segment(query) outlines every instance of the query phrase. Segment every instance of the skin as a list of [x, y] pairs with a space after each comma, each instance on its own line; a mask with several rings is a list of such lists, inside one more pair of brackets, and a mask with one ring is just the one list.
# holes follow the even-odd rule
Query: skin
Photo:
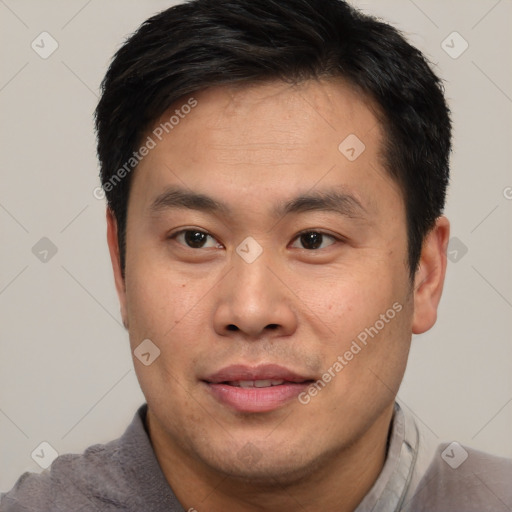
[[[395, 396], [403, 376], [412, 337], [433, 327], [445, 277], [449, 222], [442, 215], [425, 240], [414, 284], [409, 277], [405, 212], [402, 192], [385, 170], [380, 154], [383, 132], [372, 103], [341, 80], [323, 80], [292, 86], [279, 82], [255, 85], [214, 87], [194, 94], [199, 104], [140, 162], [133, 176], [127, 216], [126, 276], [121, 276], [115, 217], [107, 210], [108, 240], [123, 320], [129, 331], [132, 352], [147, 337], [161, 349], [160, 357], [147, 367], [134, 358], [136, 373], [148, 403], [148, 429], [155, 452], [167, 480], [185, 509], [214, 512], [228, 510], [239, 511], [354, 510], [374, 483], [383, 467]], [[230, 364], [278, 363], [300, 374], [320, 378], [349, 347], [360, 332], [374, 324], [396, 302], [403, 308], [306, 406], [294, 399], [273, 411], [242, 414], [219, 402], [209, 393], [201, 379]], [[364, 207], [348, 216], [329, 211], [310, 211], [273, 217], [273, 206], [303, 193], [337, 189], [354, 196]], [[231, 208], [231, 215], [179, 208], [150, 211], [156, 197], [173, 184], [211, 197]], [[366, 145], [364, 152], [352, 163], [337, 148], [348, 134], [356, 134]], [[248, 235], [254, 238], [264, 251], [253, 263], [246, 263], [235, 250]], [[185, 228], [207, 232], [199, 248], [188, 247], [184, 236], [170, 237]], [[312, 248], [298, 236], [305, 230], [325, 233], [319, 248]], [[170, 109], [155, 126], [186, 102], [187, 98]], [[252, 461], [241, 455], [252, 452]]]

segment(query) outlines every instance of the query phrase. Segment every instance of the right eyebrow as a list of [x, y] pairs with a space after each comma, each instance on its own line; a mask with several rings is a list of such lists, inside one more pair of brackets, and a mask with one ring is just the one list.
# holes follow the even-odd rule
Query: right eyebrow
[[198, 193], [190, 192], [180, 187], [173, 186], [168, 188], [153, 201], [149, 208], [152, 213], [158, 213], [166, 209], [179, 208], [184, 208], [197, 210], [209, 213], [219, 213], [227, 216], [231, 213], [231, 209], [226, 205], [206, 195]]

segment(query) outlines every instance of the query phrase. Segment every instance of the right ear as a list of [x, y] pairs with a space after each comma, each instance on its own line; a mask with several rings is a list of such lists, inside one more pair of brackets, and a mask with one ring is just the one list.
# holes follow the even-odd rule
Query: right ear
[[120, 252], [118, 240], [118, 228], [117, 221], [114, 214], [108, 206], [106, 210], [107, 230], [107, 239], [116, 288], [120, 304], [120, 310], [123, 323], [126, 329], [128, 329], [128, 319], [126, 307], [126, 290], [125, 283], [121, 269], [120, 256]]

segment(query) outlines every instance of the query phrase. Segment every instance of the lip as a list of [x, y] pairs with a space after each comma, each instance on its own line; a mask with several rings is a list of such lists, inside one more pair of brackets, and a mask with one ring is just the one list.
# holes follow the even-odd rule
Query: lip
[[[264, 364], [253, 367], [242, 365], [231, 365], [202, 379], [208, 390], [217, 401], [239, 412], [251, 413], [268, 412], [280, 408], [294, 399], [311, 384], [314, 379], [310, 376], [303, 375], [279, 365], [271, 364]], [[257, 380], [283, 380], [283, 384], [261, 388], [245, 388], [233, 386], [228, 382], [239, 381], [254, 381]]]
[[215, 373], [208, 376], [202, 380], [212, 383], [217, 383], [233, 381], [248, 380], [283, 380], [291, 382], [302, 382], [313, 379], [312, 377], [299, 374], [282, 366], [274, 364], [262, 364], [253, 367], [239, 364], [237, 365], [231, 365], [224, 368]]

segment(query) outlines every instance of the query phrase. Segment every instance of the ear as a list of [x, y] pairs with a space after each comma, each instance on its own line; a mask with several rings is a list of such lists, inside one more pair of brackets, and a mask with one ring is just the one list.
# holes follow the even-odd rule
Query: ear
[[116, 218], [111, 209], [107, 207], [106, 215], [107, 225], [107, 239], [113, 271], [116, 288], [120, 304], [120, 310], [124, 326], [128, 330], [128, 319], [126, 309], [126, 291], [125, 282], [122, 274], [120, 260], [120, 253], [118, 241], [118, 230]]
[[440, 216], [436, 221], [435, 225], [426, 237], [423, 242], [419, 265], [415, 275], [414, 294], [414, 311], [412, 328], [413, 334], [420, 334], [430, 329], [435, 323], [437, 319], [437, 310], [443, 289], [447, 263], [447, 251], [450, 229], [449, 220], [444, 216]]

